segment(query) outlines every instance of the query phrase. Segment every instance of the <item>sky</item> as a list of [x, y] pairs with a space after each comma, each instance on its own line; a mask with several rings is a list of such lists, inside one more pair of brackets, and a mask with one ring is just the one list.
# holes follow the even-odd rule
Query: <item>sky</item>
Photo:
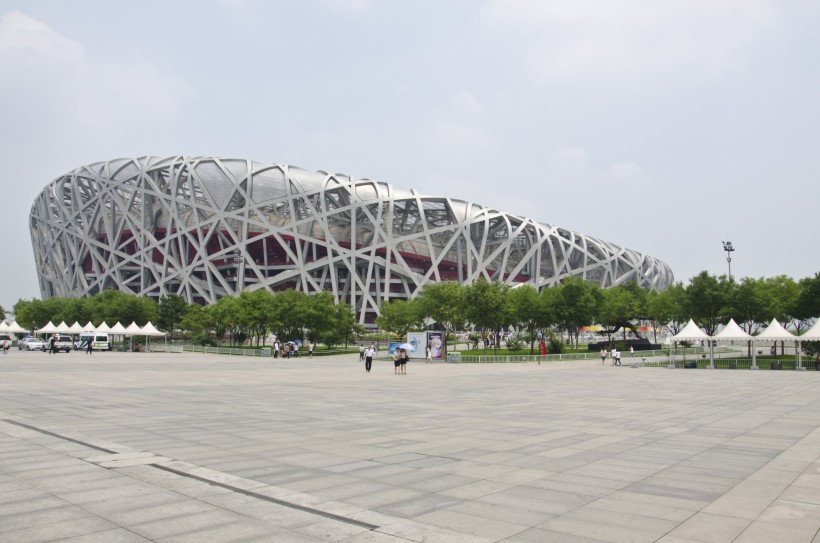
[[124, 157], [184, 155], [250, 159], [385, 181], [427, 195], [456, 197], [596, 237], [664, 260], [683, 284], [703, 270], [716, 275], [729, 272], [722, 241], [733, 242], [731, 269], [733, 277], [812, 276], [820, 270], [820, 252], [811, 242], [818, 223], [820, 164], [820, 3], [813, 0], [584, 0], [142, 0], [138, 3], [106, 0], [0, 0], [0, 183], [5, 262], [0, 268], [0, 304], [9, 311], [19, 299], [40, 298], [28, 223], [33, 200], [54, 179], [82, 165]]

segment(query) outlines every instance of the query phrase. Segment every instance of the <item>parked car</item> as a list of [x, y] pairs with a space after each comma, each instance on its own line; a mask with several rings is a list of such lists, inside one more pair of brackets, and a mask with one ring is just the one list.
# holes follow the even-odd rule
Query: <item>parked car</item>
[[23, 344], [23, 348], [30, 351], [37, 350], [41, 350], [41, 351], [45, 349], [45, 343], [41, 339], [34, 337], [26, 338], [24, 342], [20, 342]]
[[[73, 347], [73, 341], [71, 337], [67, 335], [62, 334], [58, 334], [53, 336], [56, 352], [63, 351], [67, 353], [71, 351]], [[52, 338], [48, 338], [45, 343], [46, 347], [46, 350], [48, 350]]]

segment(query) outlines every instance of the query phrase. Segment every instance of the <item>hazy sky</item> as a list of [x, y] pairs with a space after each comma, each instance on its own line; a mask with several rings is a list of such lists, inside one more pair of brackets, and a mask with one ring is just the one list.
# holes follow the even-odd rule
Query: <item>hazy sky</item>
[[77, 1], [0, 0], [0, 143], [4, 264], [0, 268], [0, 304], [9, 310], [18, 299], [40, 297], [28, 226], [29, 211], [37, 194], [56, 177], [86, 163], [147, 155], [209, 155], [291, 165], [383, 180], [425, 194], [459, 197], [581, 232], [664, 259], [683, 283], [703, 269], [718, 275], [728, 271], [721, 240], [734, 242], [732, 272], [736, 277], [811, 276], [820, 270], [820, 252], [813, 243], [820, 219], [820, 61], [820, 2], [751, 0], [435, 0], [317, 0]]

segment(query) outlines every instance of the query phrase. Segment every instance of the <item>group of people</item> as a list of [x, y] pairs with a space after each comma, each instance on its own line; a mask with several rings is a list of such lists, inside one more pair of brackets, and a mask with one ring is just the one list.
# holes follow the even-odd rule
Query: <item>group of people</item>
[[[410, 358], [407, 350], [403, 348], [397, 348], [394, 352], [393, 356], [394, 364], [394, 374], [406, 374], [407, 363]], [[360, 346], [360, 362], [362, 359], [365, 363], [365, 368], [366, 372], [370, 372], [372, 368], [372, 363], [378, 348], [376, 344], [372, 344], [367, 348]], [[432, 350], [429, 345], [426, 350], [426, 363], [432, 363]]]
[[[611, 365], [616, 366], [621, 366], [621, 352], [617, 348], [613, 347], [611, 351], [607, 352], [606, 348], [602, 348], [600, 352], [602, 363], [604, 366], [608, 354], [610, 355], [612, 361]], [[630, 345], [629, 349], [630, 357], [634, 357], [634, 347]]]
[[[298, 357], [299, 351], [299, 343], [291, 342], [280, 344], [279, 340], [275, 338], [273, 345], [273, 358], [279, 358], [281, 352], [282, 358]], [[308, 351], [309, 357], [312, 358], [315, 345], [313, 342], [305, 341], [304, 343]]]

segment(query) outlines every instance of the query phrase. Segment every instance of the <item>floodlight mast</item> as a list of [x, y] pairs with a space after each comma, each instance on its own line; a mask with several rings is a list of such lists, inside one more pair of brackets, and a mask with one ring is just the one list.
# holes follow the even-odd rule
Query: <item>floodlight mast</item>
[[734, 250], [733, 246], [731, 241], [722, 241], [723, 247], [727, 254], [728, 272], [728, 277], [730, 282], [732, 281], [731, 266], [731, 254]]

